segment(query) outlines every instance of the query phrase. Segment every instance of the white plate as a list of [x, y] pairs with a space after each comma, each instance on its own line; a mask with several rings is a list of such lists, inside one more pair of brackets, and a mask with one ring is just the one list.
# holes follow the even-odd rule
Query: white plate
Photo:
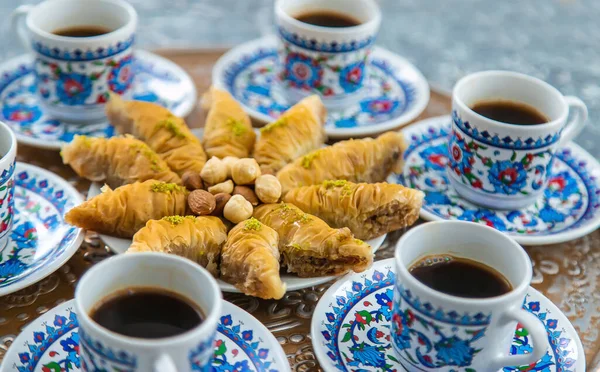
[[[74, 299], [55, 307], [29, 324], [11, 344], [0, 367], [0, 372], [41, 372], [58, 370], [68, 372], [81, 372], [79, 354], [79, 327], [74, 307]], [[249, 370], [277, 372], [291, 371], [286, 356], [279, 343], [266, 327], [246, 311], [226, 301], [223, 301], [223, 312], [218, 325], [215, 343], [215, 351], [219, 350], [213, 361], [213, 370], [233, 371], [246, 365]]]
[[[394, 258], [376, 262], [371, 269], [359, 274], [348, 274], [329, 288], [316, 306], [311, 323], [312, 344], [317, 358], [323, 369], [328, 372], [355, 370], [389, 371], [394, 370], [403, 371], [403, 366], [398, 362], [405, 360], [394, 352], [390, 342], [390, 323], [392, 318], [391, 305], [396, 277]], [[532, 367], [520, 369], [512, 367], [503, 368], [503, 372], [533, 371], [556, 372], [585, 372], [585, 354], [578, 335], [566, 316], [547, 298], [530, 286], [524, 302], [523, 308], [538, 318], [543, 324], [548, 334], [549, 345], [546, 355]], [[520, 354], [528, 352], [530, 339], [525, 333], [515, 334], [510, 350], [511, 354]], [[460, 355], [464, 349], [448, 350], [446, 355]], [[410, 342], [423, 342], [420, 338], [412, 334]], [[362, 331], [356, 324], [360, 316]], [[435, 355], [436, 351], [432, 350], [429, 357]], [[427, 318], [427, 314], [417, 314]]]
[[5, 247], [0, 247], [0, 297], [9, 294], [35, 283], [49, 275], [66, 263], [79, 247], [83, 239], [83, 233], [81, 229], [71, 226], [64, 221], [64, 214], [70, 209], [83, 201], [81, 194], [66, 181], [55, 174], [32, 165], [23, 163], [17, 162], [15, 173], [14, 201], [15, 211], [11, 236]]
[[[326, 132], [329, 137], [339, 139], [377, 134], [407, 124], [418, 116], [426, 107], [430, 97], [429, 86], [421, 72], [407, 60], [381, 47], [374, 47], [368, 65], [368, 73], [365, 84], [365, 95], [359, 103], [340, 110], [329, 110]], [[240, 102], [251, 117], [260, 122], [271, 122], [294, 103], [289, 101], [277, 82], [277, 37], [268, 36], [236, 46], [222, 56], [214, 66], [212, 76], [213, 84], [230, 92]]]
[[[32, 146], [47, 149], [60, 149], [61, 145], [70, 141], [74, 135], [85, 135], [95, 137], [112, 137], [116, 132], [108, 122], [88, 125], [68, 124], [48, 117], [39, 103], [35, 88], [35, 80], [32, 63], [32, 56], [22, 55], [0, 64], [0, 119], [9, 125], [16, 135], [18, 142]], [[197, 93], [192, 79], [181, 67], [166, 59], [151, 52], [136, 50], [133, 68], [135, 72], [133, 87], [133, 98], [160, 104], [170, 109], [174, 114], [184, 117], [190, 113], [196, 103]]]

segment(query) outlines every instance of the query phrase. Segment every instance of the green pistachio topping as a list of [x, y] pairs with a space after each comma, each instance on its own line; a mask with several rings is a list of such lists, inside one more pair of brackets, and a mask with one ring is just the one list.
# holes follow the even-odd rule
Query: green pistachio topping
[[164, 170], [159, 166], [160, 158], [152, 149], [150, 149], [148, 145], [144, 143], [139, 143], [137, 142], [130, 145], [130, 150], [136, 154], [140, 154], [150, 161], [151, 165], [151, 169], [156, 172]]
[[320, 150], [316, 150], [302, 157], [300, 165], [304, 168], [306, 169], [310, 168], [313, 161], [319, 154], [322, 151]]
[[259, 231], [262, 227], [262, 226], [261, 222], [256, 219], [257, 218], [252, 217], [245, 222], [244, 229], [245, 231], [252, 230]]
[[235, 137], [236, 136], [240, 136], [246, 133], [247, 129], [243, 122], [239, 120], [235, 120], [231, 118], [227, 120], [227, 125], [229, 125]]
[[277, 120], [260, 129], [260, 132], [263, 133], [267, 133], [279, 127], [281, 127], [287, 125], [287, 121], [286, 118], [281, 118]]
[[170, 133], [179, 138], [185, 138], [186, 134], [182, 131], [181, 130], [180, 126], [174, 121], [174, 119], [169, 117], [169, 118], [162, 120], [157, 124], [157, 128], [162, 128], [167, 129]]
[[195, 216], [185, 216], [185, 217], [177, 215], [173, 215], [175, 216], [167, 216], [162, 218], [162, 220], [169, 222], [173, 227], [182, 223], [187, 219], [191, 220], [195, 220]]
[[155, 192], [168, 193], [176, 192], [180, 192], [184, 191], [184, 188], [174, 183], [157, 182], [151, 185], [151, 191]]

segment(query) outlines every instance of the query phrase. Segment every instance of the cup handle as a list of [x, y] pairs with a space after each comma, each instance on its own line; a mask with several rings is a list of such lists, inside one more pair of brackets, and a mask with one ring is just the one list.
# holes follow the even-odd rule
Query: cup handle
[[177, 372], [177, 368], [173, 360], [169, 355], [165, 354], [164, 354], [159, 355], [159, 356], [154, 363], [154, 372]]
[[504, 314], [504, 318], [500, 320], [500, 324], [507, 322], [511, 322], [516, 321], [523, 325], [527, 330], [533, 342], [533, 351], [527, 354], [511, 355], [506, 355], [506, 345], [499, 345], [500, 349], [495, 356], [491, 358], [490, 370], [496, 370], [510, 366], [522, 366], [537, 362], [546, 354], [548, 346], [548, 338], [546, 330], [542, 323], [536, 316], [525, 310], [519, 308], [518, 310], [508, 311]]
[[569, 107], [569, 114], [573, 113], [570, 119], [564, 128], [563, 131], [560, 142], [561, 145], [565, 145], [569, 142], [582, 131], [587, 122], [588, 114], [588, 110], [586, 104], [582, 100], [577, 97], [573, 96], [566, 96], [565, 100]]
[[33, 7], [32, 5], [21, 5], [14, 10], [11, 14], [10, 19], [11, 29], [16, 32], [21, 41], [23, 45], [28, 51], [32, 49], [31, 45], [30, 40], [27, 34], [27, 30], [24, 23], [22, 21], [23, 19], [29, 12]]

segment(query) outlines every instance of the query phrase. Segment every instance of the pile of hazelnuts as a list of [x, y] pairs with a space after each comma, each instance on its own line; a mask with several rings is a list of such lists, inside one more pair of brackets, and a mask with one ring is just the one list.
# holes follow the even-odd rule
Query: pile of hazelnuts
[[251, 217], [253, 213], [253, 208], [262, 203], [277, 203], [281, 196], [281, 185], [278, 179], [272, 175], [262, 175], [259, 164], [252, 158], [246, 158], [226, 157], [222, 159], [213, 157], [208, 160], [200, 173], [194, 172], [187, 172], [183, 174], [182, 179], [184, 186], [191, 191], [188, 197], [188, 204], [190, 211], [196, 215], [210, 215], [224, 218], [236, 224]]

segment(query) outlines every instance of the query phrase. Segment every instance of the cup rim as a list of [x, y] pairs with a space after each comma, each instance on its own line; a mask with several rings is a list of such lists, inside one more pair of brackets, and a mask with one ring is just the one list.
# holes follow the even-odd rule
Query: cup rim
[[44, 30], [34, 24], [32, 20], [33, 14], [47, 4], [51, 4], [55, 6], [60, 6], [60, 3], [65, 3], [80, 2], [77, 0], [45, 0], [33, 7], [31, 11], [27, 14], [26, 21], [27, 28], [32, 32], [48, 39], [64, 42], [74, 42], [83, 43], [110, 40], [117, 34], [122, 33], [133, 25], [137, 25], [137, 13], [131, 4], [123, 0], [94, 0], [100, 2], [111, 3], [122, 7], [129, 16], [129, 20], [121, 26], [107, 33], [101, 35], [85, 37], [84, 38], [58, 35], [52, 33]]
[[309, 31], [326, 33], [338, 35], [342, 35], [351, 32], [355, 32], [359, 33], [363, 32], [367, 32], [374, 28], [377, 28], [377, 25], [381, 23], [381, 10], [375, 0], [360, 0], [363, 2], [368, 4], [375, 12], [374, 17], [368, 21], [355, 26], [343, 27], [330, 27], [313, 25], [302, 22], [296, 19], [283, 9], [284, 3], [290, 0], [278, 0], [276, 3], [276, 12], [277, 16], [296, 27]]
[[[210, 273], [204, 268], [198, 264], [186, 258], [169, 254], [157, 252], [141, 252], [132, 254], [122, 254], [111, 257], [91, 267], [84, 275], [78, 283], [76, 288], [74, 297], [77, 311], [77, 316], [83, 318], [94, 327], [94, 330], [104, 337], [116, 342], [127, 342], [132, 343], [139, 347], [154, 347], [170, 345], [174, 343], [183, 343], [191, 341], [200, 335], [208, 334], [207, 328], [217, 324], [222, 312], [222, 295], [217, 283]], [[79, 299], [84, 286], [90, 285], [86, 283], [107, 265], [111, 264], [117, 260], [134, 260], [140, 257], [159, 257], [162, 261], [166, 260], [177, 261], [180, 265], [185, 265], [201, 273], [209, 278], [208, 282], [212, 288], [213, 294], [213, 301], [215, 304], [209, 312], [202, 308], [205, 313], [205, 317], [199, 325], [178, 335], [155, 339], [149, 339], [127, 336], [112, 331], [106, 328], [94, 321], [83, 307]], [[112, 293], [107, 293], [106, 296], [110, 295]]]
[[2, 121], [0, 121], [0, 131], [3, 130], [7, 133], [10, 138], [10, 146], [4, 155], [0, 156], [0, 163], [4, 163], [4, 161], [9, 160], [10, 162], [10, 159], [15, 158], [16, 154], [17, 146], [17, 141], [16, 136], [12, 130], [7, 124]]
[[[430, 296], [455, 305], [468, 305], [491, 306], [497, 305], [506, 301], [511, 302], [522, 295], [529, 287], [533, 272], [530, 258], [522, 247], [515, 241], [501, 232], [491, 227], [467, 221], [435, 221], [425, 223], [411, 229], [402, 235], [396, 245], [394, 257], [398, 271], [398, 275], [403, 277], [403, 279], [410, 282], [410, 286], [418, 288], [420, 291], [425, 292]], [[513, 286], [512, 290], [499, 296], [484, 298], [470, 298], [455, 296], [438, 291], [424, 284], [415, 278], [408, 270], [408, 266], [403, 263], [400, 257], [400, 252], [401, 248], [412, 235], [423, 233], [423, 230], [428, 229], [441, 224], [450, 224], [464, 226], [470, 228], [479, 229], [486, 234], [490, 234], [495, 235], [497, 239], [503, 239], [508, 245], [512, 245], [518, 253], [520, 258], [526, 262], [525, 268], [524, 279], [517, 286]]]
[[[524, 132], [529, 132], [532, 130], [544, 129], [548, 127], [559, 126], [566, 121], [569, 111], [567, 103], [565, 102], [564, 95], [556, 88], [550, 84], [538, 78], [522, 73], [512, 71], [500, 70], [487, 70], [472, 73], [465, 76], [458, 80], [454, 86], [452, 92], [452, 96], [453, 102], [457, 104], [461, 110], [466, 111], [473, 115], [479, 120], [491, 125], [508, 127], [512, 130], [516, 130]], [[556, 96], [557, 101], [561, 102], [562, 109], [560, 115], [554, 119], [544, 123], [529, 125], [523, 125], [511, 123], [507, 123], [491, 119], [476, 112], [465, 103], [460, 96], [460, 90], [467, 84], [478, 78], [494, 76], [503, 76], [517, 78], [524, 80], [528, 83], [535, 84], [543, 86], [546, 90], [550, 91], [552, 95]]]

